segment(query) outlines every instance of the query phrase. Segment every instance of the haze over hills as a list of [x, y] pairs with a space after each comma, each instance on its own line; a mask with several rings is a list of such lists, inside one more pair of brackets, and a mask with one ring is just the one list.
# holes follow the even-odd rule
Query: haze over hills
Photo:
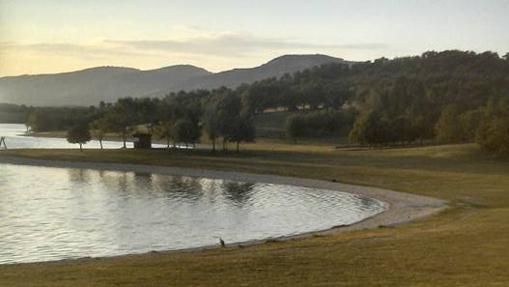
[[132, 97], [143, 96], [167, 90], [171, 90], [175, 85], [191, 78], [211, 74], [203, 69], [187, 65], [179, 65], [153, 70], [143, 71], [131, 68], [113, 67], [99, 67], [73, 72], [42, 75], [29, 75], [0, 78], [0, 102], [41, 106], [84, 105], [95, 105], [102, 101], [110, 102], [122, 97]]
[[102, 101], [111, 102], [123, 97], [163, 96], [172, 91], [217, 88], [223, 86], [234, 88], [244, 83], [249, 83], [271, 77], [279, 77], [287, 73], [292, 73], [328, 63], [350, 63], [342, 59], [319, 54], [315, 55], [287, 55], [276, 58], [258, 67], [243, 69], [237, 69], [216, 73], [212, 73], [202, 68], [189, 65], [176, 65], [153, 70], [140, 70], [132, 68], [116, 67], [100, 67], [65, 73], [37, 75], [26, 75], [0, 78], [0, 102], [38, 106], [95, 105]]

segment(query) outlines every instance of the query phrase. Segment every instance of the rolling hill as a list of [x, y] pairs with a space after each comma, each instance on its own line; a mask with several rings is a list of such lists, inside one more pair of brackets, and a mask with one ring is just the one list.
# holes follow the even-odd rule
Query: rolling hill
[[212, 73], [201, 68], [189, 65], [176, 65], [153, 70], [140, 70], [132, 68], [116, 67], [97, 67], [79, 71], [55, 74], [33, 75], [26, 75], [0, 78], [0, 102], [40, 106], [80, 106], [95, 105], [102, 101], [111, 102], [123, 97], [160, 97], [172, 91], [217, 88], [223, 86], [234, 88], [243, 83], [249, 83], [269, 77], [279, 77], [287, 73], [292, 73], [328, 63], [348, 63], [342, 59], [332, 57], [324, 55], [285, 55], [272, 60], [267, 63], [257, 67], [244, 69], [237, 69], [216, 73]]

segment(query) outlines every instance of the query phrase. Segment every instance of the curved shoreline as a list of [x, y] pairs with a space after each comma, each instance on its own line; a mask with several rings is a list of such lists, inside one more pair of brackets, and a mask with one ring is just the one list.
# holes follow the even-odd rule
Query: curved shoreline
[[[34, 159], [10, 156], [0, 156], [0, 164], [26, 165], [30, 166], [62, 168], [87, 169], [109, 171], [148, 173], [167, 175], [222, 179], [245, 182], [256, 182], [273, 184], [290, 185], [329, 190], [335, 190], [368, 197], [381, 201], [386, 205], [385, 210], [377, 214], [350, 225], [336, 226], [325, 230], [315, 231], [293, 235], [227, 244], [228, 247], [257, 245], [270, 241], [280, 241], [306, 238], [317, 235], [325, 235], [357, 230], [371, 229], [379, 227], [394, 226], [402, 224], [440, 212], [447, 207], [447, 201], [430, 197], [399, 192], [380, 188], [346, 184], [337, 182], [272, 175], [187, 168], [136, 164], [125, 164], [90, 162], [76, 162], [57, 160]], [[94, 257], [94, 259], [123, 257], [128, 256], [141, 256], [154, 253], [189, 252], [218, 248], [217, 245], [192, 248], [142, 253], [138, 254], [129, 254], [106, 257]], [[35, 262], [39, 264], [54, 262], [63, 262], [71, 260], [86, 260], [87, 257], [79, 259], [66, 259], [53, 261]]]

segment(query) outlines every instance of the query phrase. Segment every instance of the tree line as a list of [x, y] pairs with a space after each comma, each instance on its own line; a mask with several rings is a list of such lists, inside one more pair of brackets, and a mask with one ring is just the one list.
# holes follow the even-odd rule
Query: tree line
[[18, 105], [12, 104], [0, 103], [0, 123], [24, 123], [26, 119], [26, 114], [28, 114], [30, 108], [24, 105]]
[[[215, 150], [217, 140], [221, 140], [224, 149], [229, 142], [237, 143], [254, 140], [253, 118], [262, 113], [285, 110], [292, 113], [286, 124], [286, 131], [289, 137], [295, 139], [303, 137], [348, 137], [351, 142], [372, 146], [411, 143], [451, 143], [478, 142], [484, 150], [495, 153], [505, 153], [509, 144], [506, 127], [508, 114], [504, 110], [509, 94], [509, 57], [490, 52], [478, 53], [451, 50], [440, 52], [427, 52], [419, 56], [390, 59], [381, 58], [371, 62], [353, 64], [329, 64], [277, 78], [270, 78], [233, 89], [222, 88], [214, 90], [206, 90], [172, 93], [163, 98], [145, 99], [121, 99], [117, 102], [81, 109], [79, 113], [36, 110], [31, 112], [28, 123], [34, 130], [60, 125], [71, 127], [82, 119], [93, 132], [117, 132], [125, 139], [135, 125], [144, 124], [156, 135], [166, 140], [169, 145], [178, 142], [193, 144], [204, 134], [210, 139]], [[42, 120], [45, 116], [55, 120]]]
[[[60, 124], [67, 125], [68, 142], [82, 144], [93, 138], [99, 141], [101, 146], [106, 134], [111, 133], [118, 134], [122, 139], [124, 149], [129, 136], [140, 126], [144, 127], [149, 133], [166, 142], [167, 148], [175, 147], [180, 144], [188, 146], [194, 145], [199, 142], [202, 135], [206, 134], [212, 143], [212, 150], [216, 152], [216, 144], [219, 138], [222, 142], [222, 150], [227, 152], [229, 143], [234, 143], [238, 152], [240, 143], [254, 141], [255, 133], [252, 117], [244, 112], [243, 106], [240, 98], [230, 89], [222, 88], [216, 90], [208, 91], [204, 90], [200, 91], [173, 93], [161, 99], [157, 98], [123, 98], [114, 103], [102, 103], [97, 107], [87, 109], [87, 113], [82, 111], [81, 121], [77, 122], [71, 120]], [[53, 118], [50, 114], [46, 117]]]

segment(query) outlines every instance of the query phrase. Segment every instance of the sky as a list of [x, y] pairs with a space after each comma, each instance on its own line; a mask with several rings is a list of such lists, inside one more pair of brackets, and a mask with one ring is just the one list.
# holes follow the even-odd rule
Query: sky
[[429, 50], [461, 49], [480, 52], [490, 50], [502, 55], [509, 52], [509, 0], [441, 0], [388, 0], [342, 1], [310, 0], [249, 1], [217, 0], [213, 1], [127, 0], [0, 0], [0, 76], [64, 72], [99, 66], [119, 66], [149, 69], [178, 64], [191, 64], [214, 72], [235, 68], [258, 66], [275, 57], [286, 54], [325, 54], [350, 60], [371, 60], [384, 56], [389, 58], [421, 54]]

